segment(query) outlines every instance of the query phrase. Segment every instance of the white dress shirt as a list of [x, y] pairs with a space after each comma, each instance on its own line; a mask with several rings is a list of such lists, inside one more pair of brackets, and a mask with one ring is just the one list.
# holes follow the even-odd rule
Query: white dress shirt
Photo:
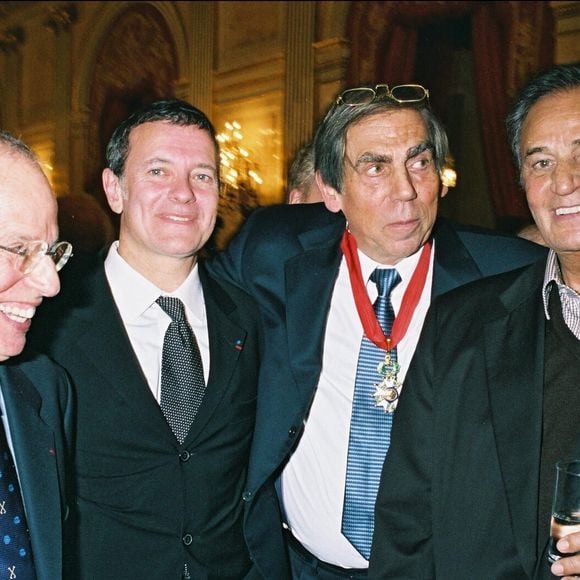
[[163, 292], [129, 265], [117, 252], [118, 242], [114, 242], [109, 250], [105, 263], [105, 272], [116, 304], [133, 348], [152, 393], [157, 401], [160, 402], [161, 364], [164, 337], [171, 319], [155, 301], [161, 295], [177, 297], [184, 303], [187, 319], [196, 337], [201, 353], [205, 380], [207, 385], [209, 373], [209, 344], [206, 313], [199, 272], [196, 264], [182, 285], [172, 293]]
[[[345, 568], [368, 568], [368, 562], [341, 533], [342, 512], [344, 497], [351, 412], [359, 351], [363, 332], [362, 324], [357, 313], [346, 264], [343, 257], [331, 302], [325, 334], [322, 369], [318, 385], [302, 436], [281, 477], [281, 491], [286, 521], [293, 534], [317, 559]], [[434, 252], [432, 252], [427, 280], [406, 334], [397, 347], [398, 362], [402, 365], [398, 378], [403, 381], [416, 346], [430, 302], [431, 294]], [[403, 295], [420, 257], [419, 251], [395, 265], [402, 280], [390, 294], [395, 316], [399, 312]], [[391, 267], [375, 263], [359, 251], [363, 280], [367, 281], [367, 288], [370, 300], [374, 302], [378, 294], [376, 284], [368, 281], [373, 269]]]

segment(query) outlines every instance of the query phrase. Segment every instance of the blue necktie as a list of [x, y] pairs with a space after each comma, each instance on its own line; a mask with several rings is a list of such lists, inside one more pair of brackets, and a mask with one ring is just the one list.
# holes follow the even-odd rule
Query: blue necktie
[[[342, 533], [361, 554], [365, 559], [369, 560], [374, 524], [374, 508], [383, 464], [390, 442], [390, 434], [392, 423], [392, 414], [377, 406], [373, 397], [375, 385], [383, 379], [376, 368], [385, 357], [385, 352], [363, 335], [359, 355], [353, 400], [348, 453], [345, 493], [342, 521]], [[396, 269], [380, 269], [376, 268], [369, 279], [377, 284], [379, 294], [373, 306], [378, 320], [385, 334], [389, 337], [395, 317], [390, 298], [391, 291], [401, 279]], [[392, 359], [396, 360], [396, 349], [392, 349], [391, 354]]]
[[35, 580], [36, 576], [33, 562], [32, 553], [20, 488], [14, 463], [7, 441], [4, 427], [0, 424], [0, 579], [29, 580]]
[[184, 306], [180, 299], [173, 297], [162, 296], [157, 299], [157, 303], [172, 319], [165, 334], [162, 357], [161, 386], [160, 405], [168, 423], [180, 444], [184, 441], [193, 422], [205, 392], [205, 383], [201, 355], [195, 336], [185, 316]]

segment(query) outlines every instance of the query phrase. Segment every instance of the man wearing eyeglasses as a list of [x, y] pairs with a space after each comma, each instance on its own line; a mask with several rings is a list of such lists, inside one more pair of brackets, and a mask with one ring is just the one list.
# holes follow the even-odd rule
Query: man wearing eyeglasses
[[62, 577], [64, 523], [68, 516], [65, 469], [71, 443], [71, 388], [64, 372], [44, 357], [16, 358], [24, 348], [31, 320], [44, 298], [56, 295], [61, 289], [57, 272], [65, 265], [73, 250], [68, 242], [57, 242], [57, 205], [49, 183], [32, 151], [21, 141], [4, 131], [0, 132], [0, 472], [0, 577], [21, 580], [54, 580]]
[[[419, 85], [380, 86], [349, 89], [341, 94], [320, 123], [314, 139], [316, 178], [325, 204], [296, 204], [261, 209], [252, 214], [240, 232], [214, 264], [214, 270], [242, 287], [259, 301], [266, 328], [266, 349], [260, 375], [258, 414], [247, 483], [243, 497], [247, 505], [245, 535], [257, 569], [263, 578], [364, 578], [367, 574], [379, 474], [390, 443], [390, 428], [403, 381], [432, 297], [472, 280], [521, 266], [545, 255], [544, 250], [521, 239], [488, 231], [456, 226], [437, 218], [438, 199], [448, 193], [439, 176], [449, 149], [444, 129], [429, 107], [427, 90]], [[395, 283], [391, 293], [382, 287], [385, 280]]]

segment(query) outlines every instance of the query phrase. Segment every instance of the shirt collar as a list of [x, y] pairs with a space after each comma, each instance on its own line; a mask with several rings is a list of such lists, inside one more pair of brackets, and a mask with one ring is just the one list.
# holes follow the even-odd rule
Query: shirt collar
[[553, 249], [549, 249], [542, 290], [543, 298], [544, 310], [547, 321], [550, 319], [549, 310], [548, 310], [550, 290], [552, 286], [552, 282], [554, 282], [558, 285], [562, 285], [563, 283], [559, 264], [556, 253]]
[[401, 278], [401, 286], [406, 287], [415, 270], [415, 269], [420, 258], [422, 246], [417, 252], [401, 260], [395, 265], [388, 265], [377, 263], [359, 250], [358, 252], [363, 280], [367, 283], [372, 273], [376, 268], [389, 269], [395, 268]]
[[171, 293], [163, 292], [146, 278], [131, 267], [118, 253], [118, 242], [114, 242], [111, 246], [105, 261], [105, 269], [108, 281], [115, 301], [124, 320], [129, 323], [137, 320], [157, 299], [161, 295], [173, 296], [181, 299], [190, 313], [201, 322], [205, 319], [205, 311], [203, 295], [197, 262], [181, 286]]

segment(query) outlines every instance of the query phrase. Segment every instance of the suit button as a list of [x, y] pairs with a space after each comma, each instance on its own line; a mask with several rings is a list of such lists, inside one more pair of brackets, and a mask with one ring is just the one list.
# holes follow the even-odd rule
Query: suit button
[[245, 491], [242, 495], [242, 497], [243, 501], [247, 502], [251, 500], [252, 496], [252, 492], [250, 491]]
[[186, 462], [190, 459], [191, 455], [189, 451], [185, 450], [184, 450], [180, 452], [179, 457], [182, 462]]
[[293, 426], [289, 429], [288, 434], [290, 438], [296, 437], [295, 436], [297, 432], [297, 428]]
[[188, 546], [192, 544], [193, 540], [193, 538], [191, 534], [186, 534], [182, 537], [182, 541], [184, 545]]

